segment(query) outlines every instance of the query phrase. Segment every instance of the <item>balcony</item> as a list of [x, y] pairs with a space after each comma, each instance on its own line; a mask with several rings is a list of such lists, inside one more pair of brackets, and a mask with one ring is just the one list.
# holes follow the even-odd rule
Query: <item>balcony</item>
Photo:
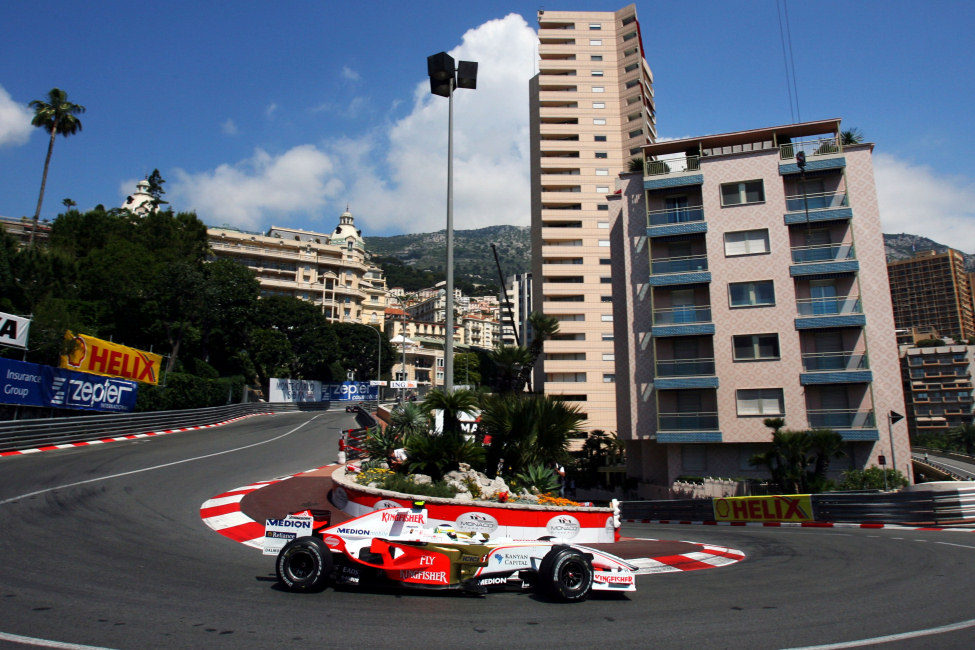
[[645, 160], [645, 170], [644, 189], [653, 190], [703, 184], [703, 176], [700, 172], [700, 158], [696, 156], [686, 156], [661, 160]]
[[804, 152], [806, 159], [805, 172], [845, 168], [845, 162], [839, 141], [835, 136], [825, 138], [784, 144], [780, 145], [780, 162], [779, 166], [781, 175], [794, 174], [800, 173], [796, 158], [796, 154], [800, 151]]
[[658, 442], [663, 443], [721, 442], [722, 435], [718, 428], [718, 416], [716, 412], [690, 412], [668, 413], [663, 412], [658, 415], [658, 423], [656, 437]]
[[681, 359], [661, 360], [657, 361], [654, 387], [659, 390], [676, 389], [711, 388], [717, 388], [719, 384], [718, 379], [715, 375], [715, 363], [713, 358], [698, 358], [694, 359]]
[[848, 195], [844, 190], [840, 192], [833, 192], [813, 193], [805, 195], [791, 195], [786, 197], [786, 213], [784, 217], [786, 225], [821, 222], [826, 221], [851, 219], [852, 215]]
[[682, 234], [699, 233], [707, 233], [707, 225], [704, 219], [703, 207], [695, 206], [693, 207], [671, 208], [648, 211], [648, 226], [647, 233], [649, 237], [657, 237]]
[[653, 314], [652, 336], [676, 336], [713, 335], [715, 330], [714, 325], [711, 321], [711, 306], [688, 306], [654, 309]]
[[859, 267], [854, 248], [852, 244], [838, 244], [836, 245], [802, 246], [792, 248], [792, 264], [790, 268], [790, 276], [795, 277], [833, 273], [850, 273], [858, 271]]
[[804, 299], [796, 300], [798, 316], [795, 320], [795, 327], [800, 330], [856, 326], [866, 325], [859, 296], [831, 297]]
[[811, 428], [818, 428], [831, 429], [841, 434], [844, 440], [854, 441], [859, 440], [879, 440], [879, 435], [876, 425], [874, 410], [807, 410], [807, 419]]
[[814, 385], [852, 383], [867, 383], [872, 381], [872, 373], [869, 369], [867, 356], [862, 352], [837, 352], [833, 353], [812, 353], [802, 354], [803, 373], [800, 374], [800, 385]]
[[694, 256], [659, 258], [651, 260], [651, 276], [648, 283], [652, 286], [662, 286], [707, 283], [711, 281], [711, 275], [708, 270], [707, 257], [703, 255]]

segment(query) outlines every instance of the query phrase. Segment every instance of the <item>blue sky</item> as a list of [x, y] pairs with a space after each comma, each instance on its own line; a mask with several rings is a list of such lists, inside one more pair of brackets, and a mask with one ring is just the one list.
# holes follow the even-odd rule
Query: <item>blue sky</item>
[[[42, 217], [54, 218], [68, 196], [82, 208], [120, 205], [136, 181], [158, 167], [166, 181], [167, 196], [177, 209], [194, 209], [205, 223], [263, 230], [272, 224], [330, 231], [348, 202], [365, 236], [436, 230], [444, 227], [446, 100], [428, 94], [424, 58], [443, 49], [479, 62], [479, 88], [456, 95], [455, 128], [456, 228], [529, 223], [527, 81], [533, 72], [537, 4], [510, 2], [236, 2], [160, 1], [147, 5], [108, 1], [78, 4], [55, 0], [38, 9], [29, 3], [9, 2], [0, 7], [0, 216], [33, 215], [46, 147], [46, 133], [29, 127], [28, 102], [59, 86], [87, 109], [81, 134], [56, 142]], [[788, 6], [802, 120], [841, 117], [875, 143], [875, 165], [885, 231], [918, 233], [975, 253], [975, 133], [969, 120], [975, 95], [975, 2], [794, 2]], [[636, 2], [647, 58], [654, 75], [659, 135], [672, 138], [791, 123], [775, 0], [751, 2]], [[615, 10], [623, 4], [578, 1], [549, 9]]]

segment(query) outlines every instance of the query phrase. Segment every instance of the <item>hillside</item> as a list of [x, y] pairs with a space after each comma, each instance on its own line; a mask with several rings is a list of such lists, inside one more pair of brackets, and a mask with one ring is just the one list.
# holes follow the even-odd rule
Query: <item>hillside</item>
[[[490, 243], [496, 244], [505, 277], [530, 271], [531, 259], [529, 227], [502, 225], [473, 230], [455, 230], [455, 283], [467, 296], [482, 293], [497, 293], [498, 277]], [[444, 279], [444, 265], [445, 230], [436, 232], [367, 238], [367, 249], [380, 257], [376, 261], [386, 270], [389, 287], [401, 286], [411, 291], [430, 286]], [[909, 258], [917, 252], [928, 250], [944, 251], [947, 246], [922, 236], [901, 233], [897, 234], [883, 234], [887, 260], [891, 261]], [[975, 254], [964, 254], [966, 270], [975, 273]]]
[[[483, 285], [477, 293], [496, 293], [499, 286], [497, 270], [491, 248], [492, 243], [496, 244], [504, 277], [530, 271], [530, 240], [528, 227], [501, 225], [472, 230], [454, 230], [455, 285], [469, 295], [474, 286]], [[386, 270], [388, 287], [402, 286], [409, 291], [429, 286], [444, 279], [446, 231], [441, 230], [437, 232], [399, 235], [385, 237], [371, 236], [366, 239], [366, 248], [380, 258], [377, 262]], [[404, 265], [383, 263], [382, 258], [395, 258]]]

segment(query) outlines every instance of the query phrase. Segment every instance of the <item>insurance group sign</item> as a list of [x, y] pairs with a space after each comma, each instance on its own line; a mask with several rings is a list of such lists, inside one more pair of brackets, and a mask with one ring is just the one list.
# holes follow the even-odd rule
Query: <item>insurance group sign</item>
[[101, 376], [8, 359], [0, 359], [0, 399], [2, 403], [32, 406], [118, 412], [132, 411], [135, 406], [137, 395], [137, 383], [129, 380]]

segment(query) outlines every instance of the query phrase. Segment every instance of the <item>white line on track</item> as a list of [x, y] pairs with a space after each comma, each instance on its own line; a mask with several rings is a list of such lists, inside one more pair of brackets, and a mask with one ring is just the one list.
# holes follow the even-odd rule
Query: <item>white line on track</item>
[[938, 541], [940, 542], [934, 542], [940, 544], [964, 548], [975, 549], [975, 546], [965, 545], [946, 542], [942, 542]]
[[321, 416], [317, 415], [285, 433], [270, 439], [255, 443], [235, 448], [195, 457], [149, 467], [71, 483], [43, 489], [9, 498], [4, 500], [0, 500], [0, 506], [22, 499], [61, 489], [122, 477], [204, 459], [235, 452], [263, 445], [279, 440], [292, 434]]
[[968, 620], [943, 626], [884, 636], [832, 644], [798, 647], [789, 650], [827, 650], [857, 647], [868, 645], [875, 645], [939, 634], [957, 631], [975, 627], [975, 619]]
[[0, 641], [7, 641], [24, 645], [73, 650], [110, 650], [100, 646], [82, 645], [55, 641], [0, 632]]

